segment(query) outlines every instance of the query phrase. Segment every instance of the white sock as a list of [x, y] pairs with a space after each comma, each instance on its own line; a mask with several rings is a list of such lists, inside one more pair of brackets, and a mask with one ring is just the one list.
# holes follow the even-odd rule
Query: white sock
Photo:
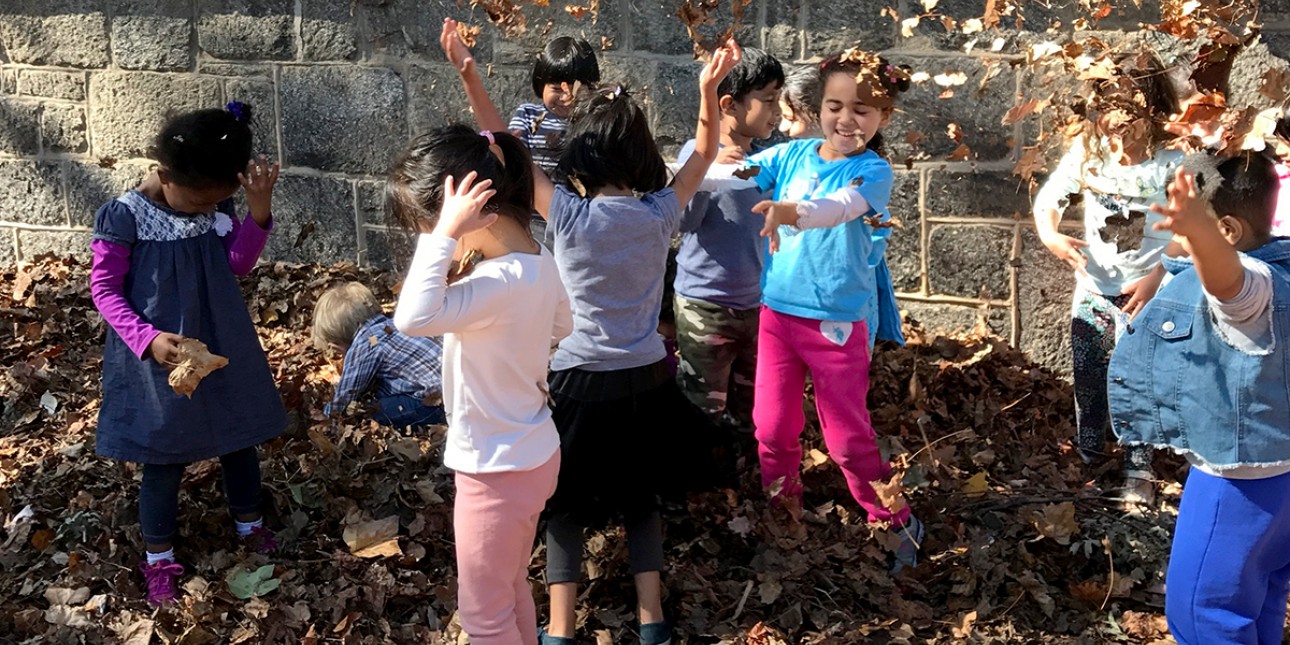
[[148, 565], [151, 566], [161, 561], [165, 560], [174, 561], [174, 554], [173, 547], [163, 552], [155, 553], [150, 551], [146, 552], [146, 560]]
[[263, 518], [261, 518], [250, 522], [243, 522], [235, 520], [237, 534], [239, 537], [243, 537], [251, 535], [254, 528], [261, 527], [263, 526]]

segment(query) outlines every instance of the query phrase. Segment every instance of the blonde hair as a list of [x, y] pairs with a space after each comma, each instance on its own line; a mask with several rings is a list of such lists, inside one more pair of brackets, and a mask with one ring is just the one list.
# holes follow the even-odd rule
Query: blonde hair
[[358, 282], [349, 282], [328, 288], [321, 296], [314, 309], [312, 332], [313, 344], [319, 350], [327, 350], [332, 345], [348, 348], [359, 328], [372, 317], [382, 312], [381, 306], [370, 289]]

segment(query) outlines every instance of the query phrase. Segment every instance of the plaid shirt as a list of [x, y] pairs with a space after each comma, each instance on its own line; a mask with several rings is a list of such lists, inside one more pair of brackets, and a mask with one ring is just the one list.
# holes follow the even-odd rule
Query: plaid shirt
[[375, 393], [378, 398], [400, 394], [411, 394], [422, 398], [441, 391], [441, 370], [442, 338], [412, 337], [398, 332], [390, 318], [381, 313], [367, 320], [357, 331], [344, 359], [342, 374], [332, 401], [324, 410], [328, 414], [344, 411], [350, 402], [362, 396], [375, 379]]

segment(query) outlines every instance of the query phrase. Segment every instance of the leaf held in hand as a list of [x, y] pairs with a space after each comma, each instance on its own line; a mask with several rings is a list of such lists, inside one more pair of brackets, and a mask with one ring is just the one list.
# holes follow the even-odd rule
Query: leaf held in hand
[[228, 365], [228, 359], [211, 353], [203, 342], [189, 337], [179, 342], [179, 360], [176, 367], [171, 372], [167, 381], [175, 392], [190, 398], [200, 382], [212, 372]]
[[736, 170], [732, 174], [736, 177], [743, 180], [750, 180], [759, 175], [761, 170], [761, 166], [751, 165], [750, 166]]

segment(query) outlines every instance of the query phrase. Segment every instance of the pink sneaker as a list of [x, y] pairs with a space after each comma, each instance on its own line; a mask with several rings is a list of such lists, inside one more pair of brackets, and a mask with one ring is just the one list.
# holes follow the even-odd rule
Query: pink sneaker
[[262, 554], [269, 554], [275, 552], [279, 546], [272, 531], [262, 526], [252, 527], [252, 532], [248, 535], [238, 537], [244, 547], [251, 551]]
[[184, 573], [184, 568], [173, 561], [166, 559], [149, 566], [146, 561], [140, 564], [140, 570], [145, 579], [147, 587], [147, 602], [154, 607], [174, 603], [178, 598], [177, 578]]

